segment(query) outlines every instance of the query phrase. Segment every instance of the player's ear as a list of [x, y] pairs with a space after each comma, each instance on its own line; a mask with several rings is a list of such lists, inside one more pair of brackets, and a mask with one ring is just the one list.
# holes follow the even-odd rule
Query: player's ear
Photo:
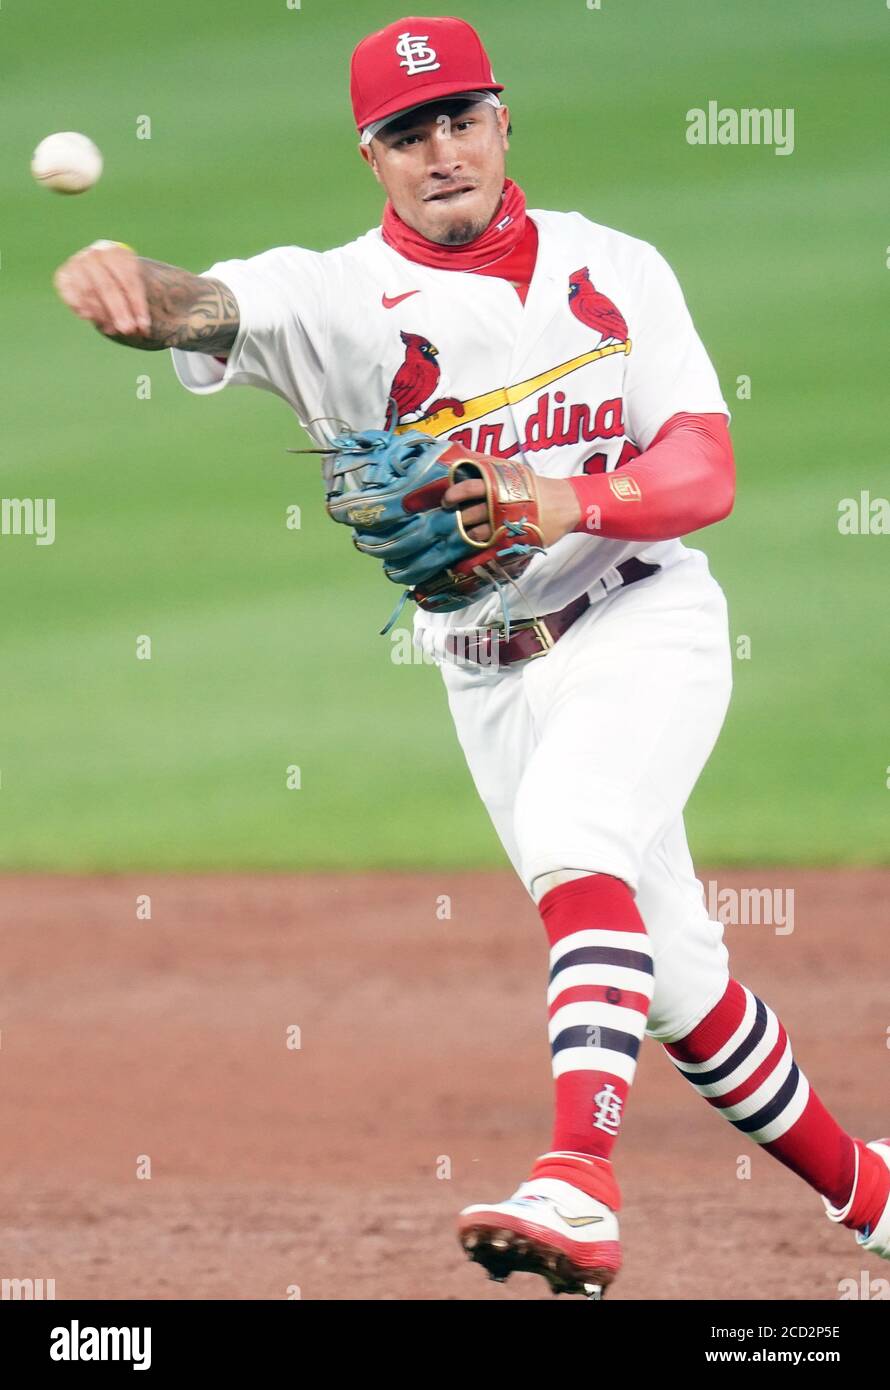
[[375, 156], [369, 146], [360, 144], [359, 149], [360, 155], [369, 166], [378, 182], [382, 182], [377, 161]]
[[512, 131], [512, 126], [508, 107], [503, 106], [495, 109], [495, 113], [497, 120], [501, 136], [503, 148], [505, 151], [509, 150], [509, 136]]

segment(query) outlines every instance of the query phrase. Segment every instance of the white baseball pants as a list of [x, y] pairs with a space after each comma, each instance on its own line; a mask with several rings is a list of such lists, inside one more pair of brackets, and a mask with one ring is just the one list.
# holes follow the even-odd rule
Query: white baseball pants
[[686, 841], [682, 810], [715, 744], [727, 710], [732, 680], [726, 600], [701, 551], [688, 550], [684, 559], [653, 576], [604, 596], [580, 617], [545, 656], [502, 669], [467, 667], [448, 660], [441, 667], [456, 731], [477, 788], [513, 866], [536, 902], [550, 884], [536, 881], [561, 869], [610, 874], [629, 884], [651, 940], [655, 963], [655, 989], [646, 1032], [664, 1042], [685, 1034], [722, 996], [729, 977], [722, 925], [709, 920]]

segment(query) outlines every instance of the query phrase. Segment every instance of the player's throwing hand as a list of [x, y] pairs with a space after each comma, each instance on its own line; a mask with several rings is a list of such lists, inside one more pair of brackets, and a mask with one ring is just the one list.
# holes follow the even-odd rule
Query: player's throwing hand
[[55, 273], [54, 284], [61, 299], [78, 316], [93, 323], [106, 335], [136, 336], [147, 334], [152, 326], [145, 285], [138, 257], [132, 248], [120, 242], [101, 240], [79, 251], [62, 264]]
[[124, 345], [149, 350], [169, 348], [225, 356], [234, 344], [240, 325], [239, 305], [229, 288], [212, 277], [196, 275], [179, 267], [139, 256], [125, 243], [101, 240], [74, 254], [55, 271], [54, 285], [64, 303], [78, 316], [94, 324], [105, 335]]

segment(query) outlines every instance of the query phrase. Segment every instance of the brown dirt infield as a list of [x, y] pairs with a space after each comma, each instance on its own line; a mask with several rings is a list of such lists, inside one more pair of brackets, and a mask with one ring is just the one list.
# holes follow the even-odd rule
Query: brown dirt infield
[[[464, 1260], [453, 1233], [454, 1215], [464, 1203], [507, 1195], [550, 1138], [550, 1086], [544, 1000], [547, 952], [538, 915], [511, 872], [422, 875], [40, 878], [0, 879], [0, 976], [3, 996], [0, 1107], [0, 1277], [55, 1279], [56, 1298], [284, 1298], [295, 1284], [304, 1299], [549, 1299], [544, 1282], [524, 1275], [497, 1286]], [[677, 1075], [655, 1043], [646, 1041], [616, 1161], [624, 1195], [625, 1268], [610, 1299], [836, 1299], [842, 1278], [888, 1275], [888, 1266], [857, 1251], [849, 1234], [828, 1225], [816, 1194], [722, 1121]], [[794, 932], [783, 936], [766, 924], [726, 927], [735, 974], [770, 1003], [788, 1028], [800, 1064], [827, 1104], [852, 1131], [870, 1139], [890, 1131], [887, 901], [890, 871], [700, 873], [726, 887], [794, 888]], [[137, 894], [151, 894], [152, 920], [136, 920]], [[151, 1180], [136, 1178], [140, 1154], [151, 1157]], [[742, 1154], [752, 1154], [751, 1178], [736, 1176]], [[451, 919], [436, 916], [442, 893], [451, 897]], [[300, 1028], [300, 1048], [286, 1047], [288, 1026]]]

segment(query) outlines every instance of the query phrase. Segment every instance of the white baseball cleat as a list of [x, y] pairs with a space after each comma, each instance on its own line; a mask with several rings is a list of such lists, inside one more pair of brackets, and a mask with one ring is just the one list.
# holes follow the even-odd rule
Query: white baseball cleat
[[[864, 1228], [855, 1232], [856, 1241], [861, 1249], [890, 1261], [890, 1197], [888, 1197], [881, 1214], [873, 1226]], [[833, 1208], [823, 1196], [823, 1202], [826, 1208], [826, 1214], [832, 1222], [842, 1222], [848, 1214], [852, 1206], [858, 1180], [859, 1171], [857, 1150], [856, 1175], [850, 1200], [843, 1208]], [[875, 1152], [890, 1169], [890, 1138], [885, 1138], [868, 1143], [866, 1147]]]
[[621, 1255], [617, 1214], [609, 1207], [568, 1182], [557, 1178], [533, 1177], [505, 1201], [490, 1205], [480, 1204], [466, 1207], [458, 1217], [458, 1237], [469, 1258], [481, 1264], [495, 1281], [503, 1281], [513, 1272], [539, 1273], [549, 1282], [553, 1293], [577, 1293], [599, 1300], [620, 1269]]
[[[856, 1239], [861, 1248], [882, 1258], [890, 1260], [890, 1197], [889, 1197], [874, 1228], [856, 1232]], [[890, 1170], [890, 1137], [870, 1142], [867, 1147], [877, 1153]]]

